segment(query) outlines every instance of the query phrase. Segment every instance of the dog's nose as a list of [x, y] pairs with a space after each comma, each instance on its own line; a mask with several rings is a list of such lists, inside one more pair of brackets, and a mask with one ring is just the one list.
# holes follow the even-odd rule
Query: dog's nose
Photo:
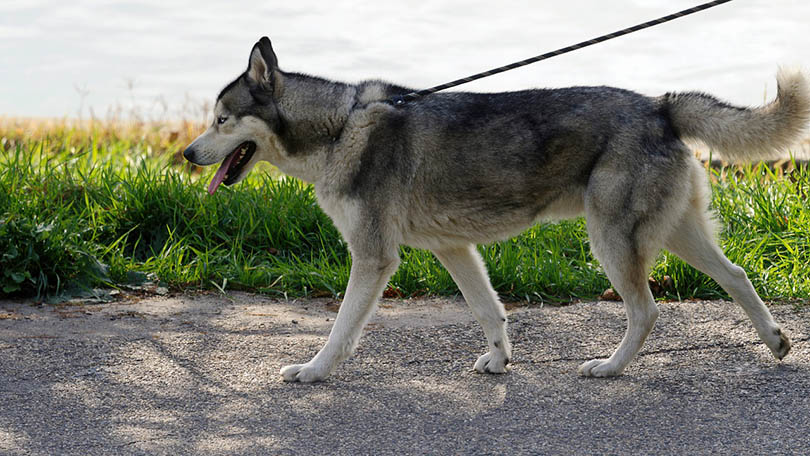
[[190, 146], [184, 150], [183, 155], [186, 160], [193, 162], [194, 153], [195, 153], [194, 149]]

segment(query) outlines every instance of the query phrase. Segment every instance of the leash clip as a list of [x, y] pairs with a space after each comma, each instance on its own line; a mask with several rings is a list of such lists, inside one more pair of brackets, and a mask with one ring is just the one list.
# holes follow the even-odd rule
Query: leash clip
[[401, 107], [405, 105], [406, 101], [403, 95], [396, 95], [391, 97], [388, 101], [388, 103], [389, 103], [395, 107]]

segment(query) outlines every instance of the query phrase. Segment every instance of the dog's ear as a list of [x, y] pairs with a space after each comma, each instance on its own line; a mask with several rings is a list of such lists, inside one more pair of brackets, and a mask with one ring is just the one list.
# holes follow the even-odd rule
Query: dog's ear
[[270, 41], [268, 37], [262, 37], [253, 47], [250, 55], [248, 67], [246, 74], [249, 81], [255, 83], [262, 89], [272, 91], [274, 80], [274, 75], [277, 69], [278, 62]]

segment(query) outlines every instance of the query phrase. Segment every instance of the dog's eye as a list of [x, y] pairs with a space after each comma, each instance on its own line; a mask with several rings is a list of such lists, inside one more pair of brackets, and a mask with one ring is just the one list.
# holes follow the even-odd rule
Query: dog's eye
[[221, 125], [221, 124], [225, 123], [228, 119], [228, 117], [226, 116], [218, 116], [217, 119], [217, 123]]

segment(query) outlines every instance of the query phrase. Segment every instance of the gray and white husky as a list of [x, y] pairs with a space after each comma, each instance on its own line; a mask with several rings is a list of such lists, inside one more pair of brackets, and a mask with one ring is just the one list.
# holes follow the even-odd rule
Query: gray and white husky
[[772, 103], [753, 109], [735, 107], [703, 93], [670, 93], [653, 98], [625, 90], [607, 87], [579, 87], [496, 93], [436, 93], [396, 107], [388, 99], [412, 90], [380, 81], [347, 84], [280, 70], [270, 40], [264, 37], [252, 47], [247, 70], [222, 90], [217, 99], [213, 124], [185, 150], [185, 158], [198, 165], [221, 164], [209, 186], [209, 191], [241, 181], [258, 161], [266, 160], [288, 174], [313, 183], [320, 206], [330, 216], [348, 244], [352, 258], [351, 275], [342, 304], [326, 344], [310, 362], [281, 368], [285, 381], [313, 382], [325, 379], [353, 351], [389, 279], [399, 265], [398, 245], [430, 249], [448, 270], [485, 333], [489, 350], [473, 364], [480, 373], [506, 373], [511, 354], [505, 310], [492, 287], [476, 245], [513, 236], [540, 220], [570, 218], [584, 214], [593, 252], [625, 304], [629, 324], [623, 339], [610, 358], [587, 361], [578, 368], [581, 376], [618, 376], [640, 350], [659, 313], [648, 285], [648, 271], [658, 251], [663, 247], [715, 279], [746, 312], [761, 339], [779, 360], [790, 351], [790, 342], [755, 291], [744, 270], [729, 261], [718, 246], [709, 205], [710, 192], [704, 170], [684, 141], [697, 139], [732, 160], [756, 159], [786, 148], [800, 137], [810, 117], [810, 87], [800, 71], [779, 71], [777, 97]]

